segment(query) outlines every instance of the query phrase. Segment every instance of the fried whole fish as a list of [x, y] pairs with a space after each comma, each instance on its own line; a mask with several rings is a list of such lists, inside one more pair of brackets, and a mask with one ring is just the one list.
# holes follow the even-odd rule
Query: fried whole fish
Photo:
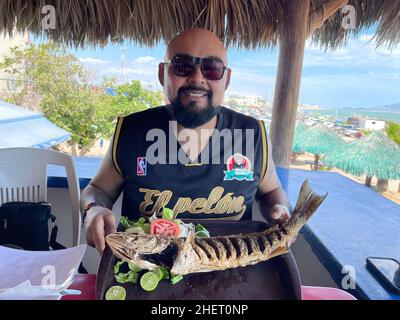
[[288, 252], [288, 243], [295, 238], [300, 230], [328, 195], [319, 196], [313, 192], [308, 182], [304, 181], [295, 208], [289, 220], [282, 225], [269, 228], [262, 232], [205, 238], [198, 238], [192, 233], [186, 238], [181, 238], [143, 234], [132, 234], [124, 232], [119, 232], [108, 235], [105, 240], [115, 256], [124, 261], [132, 263], [144, 269], [153, 270], [164, 264], [171, 268], [171, 273], [177, 275], [222, 270], [256, 264]]

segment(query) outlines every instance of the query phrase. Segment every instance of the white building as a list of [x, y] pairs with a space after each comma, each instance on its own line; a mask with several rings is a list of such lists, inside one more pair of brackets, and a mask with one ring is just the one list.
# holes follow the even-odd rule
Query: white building
[[237, 95], [231, 95], [224, 100], [226, 101], [235, 100], [238, 105], [249, 106], [263, 106], [268, 102], [262, 96], [252, 95], [241, 96]]
[[370, 119], [360, 119], [359, 122], [359, 126], [361, 129], [376, 130], [381, 130], [385, 128], [385, 122], [384, 120]]

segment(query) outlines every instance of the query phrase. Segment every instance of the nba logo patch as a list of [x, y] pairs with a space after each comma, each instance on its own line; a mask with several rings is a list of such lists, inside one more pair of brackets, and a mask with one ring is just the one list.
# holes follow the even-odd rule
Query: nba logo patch
[[137, 176], [146, 176], [147, 172], [147, 161], [146, 157], [138, 157], [137, 160]]

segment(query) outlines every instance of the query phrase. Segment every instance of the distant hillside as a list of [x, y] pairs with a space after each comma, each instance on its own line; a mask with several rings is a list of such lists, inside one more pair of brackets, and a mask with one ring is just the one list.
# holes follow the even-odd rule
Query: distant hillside
[[399, 112], [400, 114], [400, 103], [395, 103], [397, 104], [393, 104], [379, 107], [373, 109], [380, 111], [395, 112]]
[[400, 103], [395, 103], [397, 104], [393, 104], [382, 106], [373, 107], [365, 108], [354, 108], [346, 107], [343, 109], [352, 110], [361, 110], [374, 111], [387, 112], [396, 113], [400, 113]]

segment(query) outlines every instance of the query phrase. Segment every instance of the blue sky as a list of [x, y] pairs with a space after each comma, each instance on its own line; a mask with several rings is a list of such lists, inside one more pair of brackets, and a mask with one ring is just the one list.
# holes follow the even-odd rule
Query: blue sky
[[[381, 106], [400, 102], [400, 46], [391, 50], [386, 46], [376, 49], [371, 33], [366, 33], [350, 40], [347, 45], [337, 50], [328, 52], [307, 42], [305, 54], [300, 99], [300, 103], [305, 104], [319, 105], [323, 107], [333, 108], [352, 107], [352, 108]], [[232, 70], [231, 85], [227, 92], [228, 95], [236, 94], [245, 95], [249, 94], [260, 95], [272, 101], [278, 60], [279, 49], [238, 50], [232, 48], [228, 51], [229, 59], [229, 65]], [[139, 79], [154, 89], [161, 89], [157, 79], [157, 64], [164, 59], [165, 44], [160, 44], [154, 48], [141, 47], [127, 42], [123, 45], [126, 49], [125, 58], [125, 80]], [[92, 74], [94, 79], [100, 80], [104, 76], [120, 76], [120, 45], [109, 45], [103, 48], [91, 49], [72, 51]]]

